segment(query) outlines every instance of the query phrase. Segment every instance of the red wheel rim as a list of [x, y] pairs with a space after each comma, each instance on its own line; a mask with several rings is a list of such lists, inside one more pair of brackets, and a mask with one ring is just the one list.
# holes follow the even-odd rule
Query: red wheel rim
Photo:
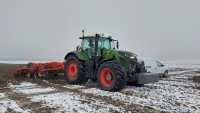
[[103, 68], [100, 73], [100, 80], [101, 84], [105, 87], [110, 87], [112, 85], [113, 81], [113, 74], [111, 69], [109, 68]]
[[69, 63], [67, 69], [67, 74], [69, 79], [72, 80], [76, 78], [77, 74], [77, 65], [76, 64], [72, 62], [73, 63]]

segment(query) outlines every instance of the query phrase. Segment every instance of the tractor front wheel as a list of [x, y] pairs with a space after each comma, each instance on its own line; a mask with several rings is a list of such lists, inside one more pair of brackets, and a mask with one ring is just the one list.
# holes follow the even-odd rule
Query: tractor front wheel
[[122, 69], [122, 68], [119, 63], [118, 63], [115, 61], [108, 61], [104, 63], [99, 67], [98, 72], [98, 87], [99, 85], [100, 89], [110, 91], [120, 91], [125, 85], [125, 73]]
[[67, 82], [67, 83], [72, 84], [81, 84], [87, 82], [88, 79], [87, 79], [84, 65], [83, 64], [75, 55], [69, 55], [66, 60], [65, 64], [64, 73], [65, 78]]

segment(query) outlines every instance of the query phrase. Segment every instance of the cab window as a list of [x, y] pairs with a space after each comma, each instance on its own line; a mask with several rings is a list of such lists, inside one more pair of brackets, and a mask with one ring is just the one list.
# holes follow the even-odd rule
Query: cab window
[[95, 43], [94, 39], [90, 38], [86, 38], [82, 40], [82, 47], [84, 50], [87, 49], [94, 49]]
[[87, 39], [83, 39], [82, 42], [82, 47], [84, 50], [88, 48], [90, 48], [89, 40]]
[[99, 45], [100, 43], [100, 48], [110, 49], [111, 48], [111, 44], [109, 39], [102, 39], [101, 41], [100, 39]]

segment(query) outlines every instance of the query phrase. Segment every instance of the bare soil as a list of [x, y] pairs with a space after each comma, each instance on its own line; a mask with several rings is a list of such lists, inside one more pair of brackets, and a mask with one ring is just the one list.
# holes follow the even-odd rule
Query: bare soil
[[194, 82], [200, 83], [200, 75], [196, 76], [192, 76], [194, 77], [192, 78]]

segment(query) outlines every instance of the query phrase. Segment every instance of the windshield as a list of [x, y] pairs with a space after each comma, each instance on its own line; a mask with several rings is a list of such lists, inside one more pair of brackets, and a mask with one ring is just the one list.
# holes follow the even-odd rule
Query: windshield
[[[98, 48], [100, 48], [104, 49], [102, 48], [107, 49], [116, 49], [117, 48], [116, 43], [116, 41], [114, 41], [108, 38], [100, 38], [98, 41]], [[95, 44], [95, 42], [93, 38], [88, 39], [90, 38], [86, 38], [82, 40], [82, 45], [81, 43], [83, 50], [94, 48]]]
[[94, 48], [94, 40], [92, 39], [86, 39], [88, 38], [82, 40], [82, 47], [84, 50], [87, 49]]
[[83, 39], [82, 42], [82, 47], [84, 50], [91, 47], [89, 45], [89, 40], [87, 39]]
[[109, 39], [105, 39], [101, 41], [101, 48], [111, 49], [109, 48], [111, 48], [111, 44]]
[[100, 48], [111, 49], [115, 49], [116, 47], [116, 43], [113, 41], [109, 39], [101, 39], [101, 41], [100, 39], [98, 43], [99, 47]]

